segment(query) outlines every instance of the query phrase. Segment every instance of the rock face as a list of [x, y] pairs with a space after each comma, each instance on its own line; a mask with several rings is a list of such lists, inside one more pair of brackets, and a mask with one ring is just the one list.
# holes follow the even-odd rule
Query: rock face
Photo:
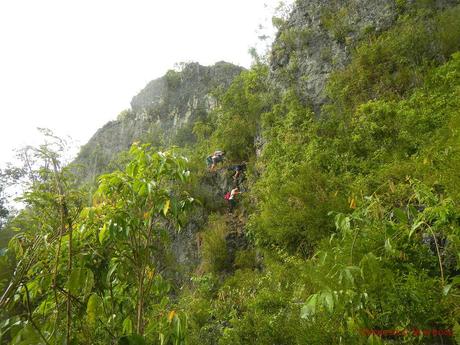
[[328, 77], [332, 70], [345, 66], [349, 58], [349, 48], [352, 43], [360, 39], [362, 35], [371, 31], [379, 32], [390, 26], [397, 16], [395, 0], [356, 0], [348, 1], [326, 0], [300, 0], [296, 5], [288, 20], [279, 31], [273, 46], [271, 56], [271, 67], [274, 79], [284, 88], [294, 84], [300, 96], [317, 111], [326, 100], [325, 87]]
[[108, 164], [120, 152], [129, 148], [133, 142], [138, 141], [167, 145], [176, 144], [182, 144], [193, 141], [192, 127], [194, 122], [207, 116], [208, 112], [216, 106], [217, 102], [214, 93], [226, 90], [236, 76], [242, 72], [244, 68], [224, 62], [219, 62], [212, 66], [202, 66], [197, 63], [184, 64], [181, 71], [168, 71], [165, 76], [152, 81], [137, 95], [133, 97], [130, 109], [121, 113], [116, 120], [109, 122], [97, 131], [87, 144], [83, 146], [75, 161], [84, 170], [81, 174], [90, 180], [95, 176], [109, 169]]
[[234, 77], [242, 72], [242, 68], [225, 62], [219, 62], [210, 67], [200, 65], [197, 63], [191, 63], [184, 65], [181, 72], [169, 70], [164, 77], [152, 81], [137, 95], [132, 99], [131, 104], [132, 109], [135, 113], [140, 114], [158, 123], [165, 129], [175, 126], [176, 127], [193, 120], [215, 106], [216, 101], [211, 92], [218, 89], [227, 89]]
[[[272, 46], [271, 59], [272, 78], [277, 85], [283, 89], [293, 85], [304, 101], [312, 106], [313, 110], [319, 115], [321, 106], [326, 102], [325, 86], [331, 71], [344, 67], [349, 62], [350, 52], [357, 42], [370, 33], [379, 33], [389, 28], [395, 21], [400, 13], [406, 9], [417, 5], [420, 1], [412, 0], [297, 0], [294, 8], [287, 21], [282, 25]], [[433, 6], [445, 7], [458, 2], [453, 0], [432, 0]]]
[[[185, 282], [184, 279], [189, 279], [191, 272], [198, 268], [200, 261], [200, 250], [202, 239], [200, 232], [206, 225], [211, 209], [220, 212], [228, 207], [228, 203], [224, 198], [225, 193], [230, 191], [234, 186], [235, 182], [233, 179], [234, 172], [225, 167], [219, 167], [216, 171], [207, 173], [203, 178], [200, 185], [201, 193], [200, 198], [203, 203], [203, 207], [197, 207], [189, 217], [189, 221], [180, 232], [170, 231], [171, 239], [171, 251], [177, 267], [179, 268], [174, 277], [179, 282]], [[228, 226], [231, 231], [227, 234], [226, 239], [228, 251], [228, 260], [233, 263], [235, 252], [239, 249], [246, 249], [248, 245], [247, 239], [242, 230], [244, 226], [238, 218], [229, 216], [229, 222]], [[240, 188], [243, 192], [247, 190], [246, 182], [243, 174], [238, 181]]]

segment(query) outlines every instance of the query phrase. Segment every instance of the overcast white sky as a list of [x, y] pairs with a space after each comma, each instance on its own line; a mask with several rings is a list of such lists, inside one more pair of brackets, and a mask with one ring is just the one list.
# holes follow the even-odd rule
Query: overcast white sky
[[151, 80], [160, 77], [177, 62], [194, 61], [207, 65], [222, 60], [249, 67], [251, 60], [247, 50], [256, 44], [259, 24], [267, 24], [279, 0], [71, 0], [1, 0], [0, 6], [0, 166], [12, 158], [14, 148], [37, 143], [38, 138], [36, 127], [51, 128], [58, 136], [71, 136], [77, 145], [83, 145], [99, 127], [113, 119], [124, 109], [128, 108], [132, 97]]

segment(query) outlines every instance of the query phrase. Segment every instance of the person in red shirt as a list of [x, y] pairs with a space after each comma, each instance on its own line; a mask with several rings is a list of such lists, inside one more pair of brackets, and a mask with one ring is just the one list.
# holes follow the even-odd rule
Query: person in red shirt
[[231, 190], [229, 200], [228, 198], [229, 204], [229, 212], [231, 213], [235, 207], [236, 207], [237, 203], [236, 197], [241, 193], [238, 187], [236, 187]]

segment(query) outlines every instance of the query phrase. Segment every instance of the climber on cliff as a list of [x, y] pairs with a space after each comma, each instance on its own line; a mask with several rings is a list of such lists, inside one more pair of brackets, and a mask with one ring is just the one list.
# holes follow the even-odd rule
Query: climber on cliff
[[215, 168], [219, 162], [223, 162], [225, 153], [225, 151], [215, 151], [213, 154], [213, 155], [207, 157], [208, 165], [209, 167], [209, 162], [211, 162], [210, 172], [215, 170]]
[[229, 213], [232, 213], [233, 209], [236, 207], [237, 203], [237, 198], [235, 197], [241, 193], [238, 187], [236, 187], [231, 190], [230, 195], [228, 199], [229, 205]]
[[228, 170], [235, 171], [234, 175], [232, 177], [235, 182], [239, 180], [238, 179], [246, 168], [246, 164], [247, 163], [243, 162], [240, 164], [234, 165], [229, 167]]
[[207, 164], [207, 167], [209, 170], [212, 165], [212, 155], [208, 155], [210, 156], [207, 156], [206, 160]]

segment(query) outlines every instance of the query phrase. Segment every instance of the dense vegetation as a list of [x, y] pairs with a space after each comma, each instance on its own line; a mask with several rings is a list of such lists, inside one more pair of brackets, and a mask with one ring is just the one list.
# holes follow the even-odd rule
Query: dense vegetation
[[[460, 6], [438, 11], [427, 5], [412, 11], [407, 9], [390, 30], [380, 34], [371, 32], [353, 48], [350, 64], [332, 74], [328, 86], [328, 101], [318, 117], [293, 89], [279, 90], [270, 83], [268, 66], [260, 62], [236, 78], [228, 90], [219, 97], [219, 107], [192, 125], [193, 140], [181, 142], [182, 147], [158, 153], [148, 145], [136, 144], [118, 160], [119, 169], [99, 177], [96, 193], [78, 186], [70, 168], [60, 166], [56, 148], [42, 147], [35, 151], [41, 162], [23, 199], [27, 207], [6, 226], [19, 231], [0, 258], [0, 298], [0, 343], [11, 344], [343, 344], [420, 344], [460, 342], [460, 141]], [[204, 159], [215, 147], [227, 151], [228, 162], [247, 162], [242, 200], [234, 213], [229, 215], [221, 199], [207, 192], [211, 174], [204, 169]], [[186, 226], [196, 211], [205, 215], [201, 233], [201, 264], [188, 280], [176, 279], [179, 272], [169, 247], [172, 234]], [[236, 245], [228, 240], [244, 236], [244, 245]], [[399, 1], [402, 12], [406, 2]]]
[[[5, 222], [7, 218], [9, 213], [8, 210], [6, 203], [5, 190], [5, 184], [2, 177], [2, 179], [0, 179], [0, 230], [2, 229]], [[0, 176], [4, 177], [3, 176], [2, 172], [0, 170]]]

